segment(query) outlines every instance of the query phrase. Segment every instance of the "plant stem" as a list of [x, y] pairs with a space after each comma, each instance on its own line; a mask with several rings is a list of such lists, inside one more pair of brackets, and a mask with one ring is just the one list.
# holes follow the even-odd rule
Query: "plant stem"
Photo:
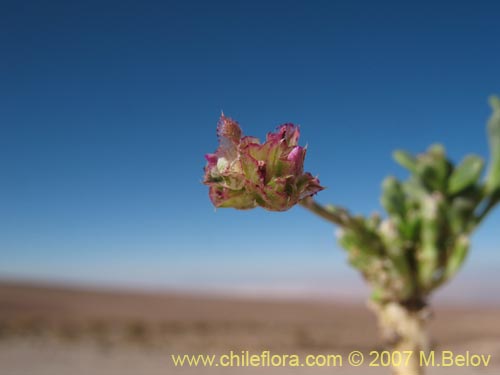
[[500, 195], [498, 195], [491, 198], [490, 199], [487, 205], [481, 214], [477, 217], [476, 222], [476, 226], [480, 224], [488, 214], [496, 205], [500, 200]]
[[318, 203], [312, 198], [308, 197], [300, 201], [300, 204], [307, 209], [326, 220], [340, 226], [344, 226], [347, 225], [350, 219], [343, 210], [339, 209], [328, 209]]
[[401, 364], [397, 363], [400, 354], [390, 356], [394, 375], [423, 375], [425, 371], [422, 365], [421, 358], [425, 359], [429, 346], [426, 326], [429, 314], [427, 308], [414, 309], [396, 302], [390, 302], [382, 305], [374, 302], [370, 302], [369, 306], [377, 315], [383, 339], [386, 341], [388, 348], [393, 353], [398, 351], [401, 355]]

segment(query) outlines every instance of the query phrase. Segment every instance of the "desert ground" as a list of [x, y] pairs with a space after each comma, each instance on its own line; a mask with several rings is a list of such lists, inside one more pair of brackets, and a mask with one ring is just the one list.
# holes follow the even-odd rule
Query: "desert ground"
[[[376, 321], [364, 304], [329, 301], [278, 301], [167, 293], [152, 293], [94, 290], [4, 282], [0, 284], [0, 375], [91, 375], [231, 374], [390, 374], [389, 369], [368, 367], [299, 367], [259, 368], [239, 367], [227, 368], [174, 366], [170, 354], [221, 354], [246, 350], [256, 354], [265, 349], [275, 353], [316, 354], [321, 353], [346, 355], [353, 350], [359, 350], [367, 354], [372, 350], [382, 349], [378, 340]], [[471, 367], [429, 368], [428, 374], [498, 374], [500, 370], [500, 308], [473, 306], [456, 307], [438, 306], [434, 311], [431, 327], [434, 349], [439, 350], [451, 350], [457, 353], [471, 352], [492, 355], [489, 367]]]

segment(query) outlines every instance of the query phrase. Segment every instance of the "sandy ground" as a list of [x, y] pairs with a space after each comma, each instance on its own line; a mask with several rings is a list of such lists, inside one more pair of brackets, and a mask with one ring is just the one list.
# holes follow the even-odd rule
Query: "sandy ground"
[[[302, 358], [307, 354], [341, 354], [345, 359], [351, 350], [360, 350], [369, 358], [369, 351], [380, 349], [375, 319], [364, 306], [344, 303], [297, 301], [242, 300], [214, 297], [93, 291], [2, 283], [0, 287], [0, 375], [85, 375], [89, 374], [102, 375], [211, 374], [389, 374], [388, 368], [352, 367], [345, 363], [342, 367], [328, 368], [287, 367], [275, 368], [234, 368], [174, 367], [170, 354], [205, 353], [225, 354], [230, 351], [239, 352], [246, 350], [256, 354], [265, 349], [275, 353], [299, 354]], [[428, 374], [500, 374], [500, 308], [471, 307], [440, 307], [436, 309], [431, 327], [435, 351], [451, 350], [458, 354], [473, 353], [491, 355], [489, 367], [468, 367], [430, 368]]]

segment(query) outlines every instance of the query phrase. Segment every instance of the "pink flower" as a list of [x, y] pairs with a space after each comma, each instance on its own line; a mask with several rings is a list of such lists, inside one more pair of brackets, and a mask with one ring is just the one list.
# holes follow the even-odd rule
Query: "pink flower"
[[303, 173], [303, 165], [307, 149], [297, 145], [300, 133], [298, 127], [292, 124], [285, 124], [278, 127], [276, 132], [267, 134], [266, 143], [261, 144], [257, 138], [247, 136], [243, 137], [238, 123], [222, 115], [218, 123], [217, 132], [219, 140], [219, 147], [215, 153], [206, 155], [207, 164], [205, 168], [204, 184], [209, 185], [209, 196], [215, 207], [231, 207], [239, 209], [249, 209], [259, 206], [272, 211], [286, 211], [304, 198], [311, 196], [324, 189], [319, 184], [319, 180], [308, 173]]

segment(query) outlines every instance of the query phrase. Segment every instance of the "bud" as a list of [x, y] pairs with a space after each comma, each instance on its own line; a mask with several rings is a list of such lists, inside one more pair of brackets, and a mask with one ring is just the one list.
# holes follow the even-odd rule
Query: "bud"
[[286, 124], [279, 127], [275, 133], [268, 133], [265, 143], [261, 144], [257, 138], [247, 136], [243, 137], [238, 123], [222, 115], [219, 121], [217, 131], [219, 142], [219, 147], [215, 153], [206, 155], [207, 164], [203, 183], [209, 186], [209, 196], [215, 207], [231, 207], [239, 209], [249, 209], [259, 206], [272, 211], [286, 211], [304, 198], [311, 196], [324, 189], [319, 183], [318, 179], [303, 171], [303, 165], [307, 149], [297, 145], [300, 133], [298, 127], [291, 124]]

